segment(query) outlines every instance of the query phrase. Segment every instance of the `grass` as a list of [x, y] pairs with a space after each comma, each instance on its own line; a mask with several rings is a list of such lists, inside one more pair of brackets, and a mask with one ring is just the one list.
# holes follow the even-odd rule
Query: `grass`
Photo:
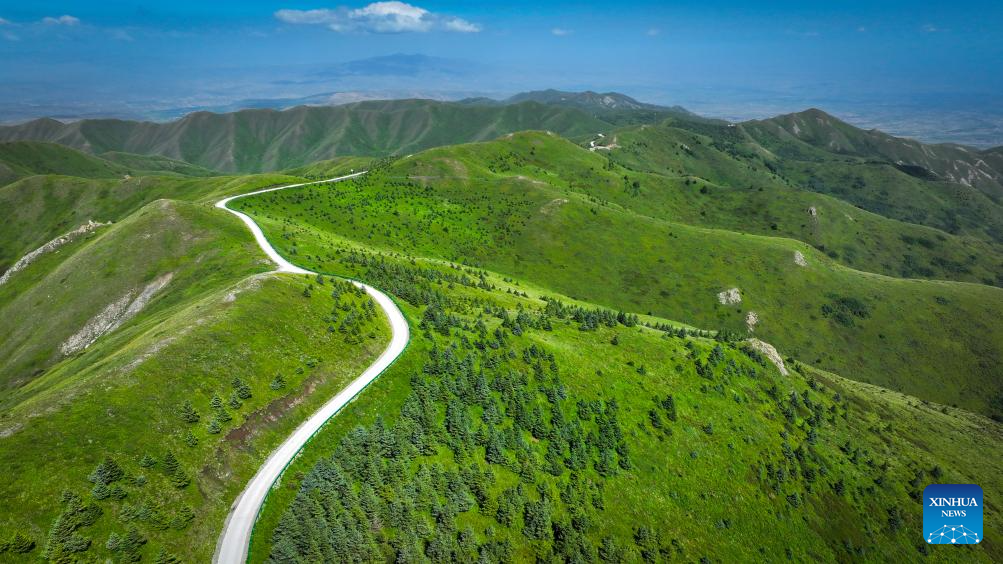
[[[686, 123], [668, 123], [617, 132], [619, 148], [610, 155], [614, 161], [634, 171], [642, 186], [640, 197], [631, 198], [637, 210], [694, 224], [752, 233], [795, 238], [808, 243], [850, 267], [891, 276], [954, 280], [999, 285], [1003, 260], [1001, 211], [988, 197], [957, 184], [924, 181], [901, 172], [890, 164], [831, 155], [802, 161], [792, 158], [779, 158], [735, 129], [722, 126], [711, 130], [709, 135], [685, 129]], [[659, 182], [659, 177], [678, 178], [674, 183]], [[621, 204], [628, 195], [619, 189]], [[655, 173], [654, 180], [640, 172]]]
[[[613, 536], [631, 560], [641, 557], [635, 528], [644, 524], [657, 533], [656, 550], [689, 560], [782, 560], [917, 559], [921, 510], [916, 498], [928, 482], [976, 483], [998, 497], [1000, 424], [945, 403], [999, 417], [1003, 290], [975, 284], [895, 279], [846, 267], [981, 280], [994, 274], [995, 247], [985, 233], [964, 229], [956, 235], [867, 213], [836, 199], [796, 190], [788, 173], [757, 164], [770, 150], [747, 142], [737, 160], [702, 123], [680, 132], [650, 127], [620, 130], [612, 160], [544, 133], [515, 134], [499, 141], [431, 150], [387, 164], [365, 179], [238, 200], [234, 205], [255, 216], [281, 253], [301, 266], [362, 279], [395, 294], [416, 324], [430, 302], [447, 312], [448, 336], [417, 324], [406, 355], [324, 428], [292, 464], [270, 496], [254, 534], [252, 561], [267, 560], [273, 537], [318, 460], [346, 458], [342, 441], [357, 425], [396, 421], [414, 380], [434, 347], [468, 351], [479, 339], [476, 322], [499, 328], [499, 308], [539, 315], [549, 296], [590, 309], [600, 305], [640, 313], [643, 323], [719, 328], [744, 335], [750, 310], [761, 319], [751, 333], [781, 347], [794, 371], [786, 377], [736, 343], [720, 343], [722, 360], [710, 376], [698, 371], [718, 342], [622, 325], [585, 331], [565, 317], [552, 317], [552, 328], [499, 329], [516, 357], [498, 356], [502, 370], [531, 371], [517, 354], [532, 344], [553, 353], [573, 407], [578, 400], [617, 400], [632, 466], [606, 478], [590, 466], [582, 474], [604, 484], [602, 508], [589, 509], [584, 541], [593, 551], [603, 536]], [[262, 273], [270, 268], [238, 220], [210, 206], [221, 195], [368, 166], [368, 159], [341, 157], [269, 176], [192, 178], [34, 176], [0, 187], [0, 201], [13, 213], [0, 231], [0, 267], [88, 219], [116, 222], [42, 257], [0, 289], [0, 372], [8, 389], [0, 395], [0, 457], [10, 477], [0, 489], [9, 511], [0, 516], [0, 542], [18, 531], [37, 544], [29, 559], [57, 552], [97, 560], [170, 553], [199, 561], [209, 560], [229, 505], [266, 455], [307, 415], [370, 364], [389, 338], [384, 320], [365, 314], [364, 299], [329, 280]], [[173, 279], [138, 316], [79, 353], [63, 359], [57, 346], [110, 303], [169, 271]], [[477, 543], [506, 538], [521, 561], [562, 548], [523, 536], [521, 516], [511, 526], [495, 523], [489, 504], [457, 515], [457, 528], [472, 527]], [[401, 116], [382, 113], [344, 139], [385, 132], [369, 149], [420, 135], [408, 149], [471, 133], [472, 123], [455, 123], [456, 132], [413, 131], [408, 112], [428, 109], [415, 102]], [[70, 534], [52, 526], [74, 495], [102, 512]], [[108, 499], [87, 477], [107, 457], [125, 473]], [[653, 427], [649, 411], [668, 393], [676, 398], [680, 418], [666, 429]], [[157, 166], [184, 175], [205, 172], [170, 161], [107, 155], [124, 167]], [[536, 119], [528, 106], [509, 109], [486, 135]], [[557, 492], [571, 477], [535, 472], [531, 484]], [[489, 496], [495, 500], [519, 475], [499, 466]], [[147, 543], [113, 551], [105, 543], [134, 529]], [[233, 134], [258, 151], [252, 120], [236, 121]], [[307, 154], [287, 147], [269, 154], [269, 162], [297, 164]], [[992, 503], [985, 508], [987, 537], [999, 536], [1003, 522]], [[455, 455], [442, 448], [416, 461], [455, 467]], [[999, 561], [999, 547], [988, 542], [965, 557]], [[565, 521], [583, 508], [555, 501], [553, 518]], [[740, 287], [742, 303], [722, 306], [716, 293]], [[582, 125], [568, 112], [554, 115], [553, 129]], [[363, 319], [357, 334], [339, 330], [351, 312]], [[207, 135], [190, 140], [187, 152], [218, 144]], [[201, 416], [192, 424], [179, 415], [186, 399]], [[245, 385], [252, 394], [231, 406], [228, 399]], [[166, 469], [168, 450], [179, 459], [179, 471]], [[548, 438], [530, 445], [542, 460]], [[321, 142], [320, 131], [310, 130], [304, 142]], [[256, 166], [251, 150], [239, 166]], [[481, 448], [473, 461], [486, 469]], [[847, 380], [830, 371], [884, 386]]]
[[773, 169], [789, 182], [806, 189], [833, 195], [870, 211], [905, 221], [922, 224], [953, 233], [974, 235], [997, 242], [1003, 241], [1003, 209], [1000, 204], [1003, 197], [999, 176], [986, 162], [994, 162], [992, 158], [977, 151], [951, 145], [924, 145], [912, 140], [897, 139], [877, 131], [865, 131], [855, 128], [821, 112], [809, 111], [741, 125], [739, 130], [748, 135], [738, 143], [726, 145], [729, 152], [742, 145], [752, 146], [767, 155]]
[[301, 177], [313, 180], [318, 180], [336, 177], [367, 169], [372, 164], [372, 159], [368, 157], [341, 157], [333, 159], [329, 159], [315, 162], [299, 167], [282, 171], [287, 175]]
[[219, 174], [211, 170], [161, 156], [148, 156], [117, 152], [110, 152], [97, 156], [91, 155], [63, 145], [32, 141], [16, 141], [12, 142], [0, 142], [0, 187], [23, 177], [39, 175], [56, 175], [86, 178], [121, 178], [129, 176], [140, 176], [207, 177]]
[[115, 178], [126, 174], [126, 168], [115, 163], [60, 145], [49, 143], [26, 141], [0, 143], [0, 185], [4, 185], [26, 176], [46, 174], [54, 174], [93, 178]]
[[126, 179], [92, 179], [53, 175], [32, 176], [0, 188], [0, 204], [9, 212], [0, 228], [0, 271], [5, 270], [23, 255], [60, 235], [70, 231], [91, 220], [101, 222], [119, 221], [154, 200], [165, 198], [210, 203], [214, 198], [272, 185], [290, 182], [298, 178], [275, 174], [241, 177], [189, 178], [137, 177]]
[[[23, 374], [19, 367], [45, 368], [3, 395], [1, 460], [8, 473], [0, 497], [17, 509], [0, 517], [0, 538], [21, 531], [39, 546], [33, 554], [39, 556], [61, 507], [59, 499], [65, 490], [90, 500], [88, 474], [108, 456], [125, 469], [124, 499], [94, 501], [104, 510], [98, 520], [79, 532], [91, 541], [86, 558], [112, 558], [105, 544], [112, 532], [123, 536], [134, 526], [148, 542], [141, 552], [151, 559], [161, 550], [200, 561], [209, 560], [228, 507], [262, 460], [293, 428], [375, 359], [389, 340], [389, 328], [381, 317], [360, 321], [358, 337], [340, 332], [339, 325], [367, 299], [341, 288], [339, 302], [332, 297], [335, 282], [297, 276], [262, 274], [269, 267], [240, 223], [226, 213], [198, 204], [161, 200], [143, 208], [90, 239], [79, 241], [19, 272], [2, 290], [4, 351], [19, 353], [4, 358], [4, 376]], [[168, 271], [175, 274], [171, 281], [138, 316], [80, 353], [64, 359], [52, 351], [65, 337], [120, 294]], [[236, 376], [253, 392], [239, 407], [225, 406], [232, 420], [222, 422], [219, 435], [211, 432], [213, 394], [228, 402]], [[177, 489], [162, 465], [167, 451], [174, 452], [190, 485]], [[197, 424], [185, 423], [178, 414], [183, 401], [190, 400], [202, 418]], [[160, 462], [150, 469], [139, 464], [146, 454]], [[273, 390], [276, 374], [282, 374], [284, 386]], [[17, 362], [27, 349], [34, 362]], [[14, 322], [28, 318], [36, 320], [29, 324]], [[189, 447], [189, 431], [197, 444]]]
[[[916, 559], [921, 549], [922, 505], [915, 498], [929, 482], [978, 483], [997, 491], [999, 466], [989, 454], [1003, 441], [1003, 429], [985, 418], [852, 381], [798, 363], [787, 378], [725, 345], [726, 359], [758, 370], [758, 377], [716, 375], [708, 379], [694, 372], [694, 358], [704, 359], [715, 343], [704, 339], [678, 339], [641, 327], [616, 327], [584, 332], [568, 320], [554, 320], [552, 331], [525, 328], [523, 335], [506, 334], [507, 347], [517, 353], [534, 344], [554, 354], [570, 400], [616, 399], [634, 467], [604, 481], [602, 510], [557, 506], [555, 521], [581, 510], [588, 513], [587, 539], [594, 547], [603, 536], [613, 536], [627, 551], [628, 560], [641, 558], [633, 541], [636, 528], [645, 524], [658, 532], [661, 547], [677, 558], [721, 560], [769, 560]], [[544, 307], [542, 300], [513, 295], [522, 288], [488, 273], [491, 290], [426, 281], [416, 285], [439, 293], [455, 307], [444, 306], [459, 319], [448, 337], [419, 331], [405, 356], [320, 432], [272, 491], [254, 533], [251, 562], [264, 562], [273, 549], [272, 537], [316, 462], [329, 458], [348, 468], [351, 455], [338, 449], [345, 437], [379, 418], [391, 429], [429, 350], [456, 344], [460, 355], [478, 337], [471, 328], [478, 319], [488, 323], [489, 335], [499, 320], [483, 311], [484, 306], [536, 312]], [[548, 542], [530, 541], [520, 533], [521, 521], [509, 528], [494, 521], [491, 510], [476, 506], [456, 517], [456, 528], [473, 527], [477, 543], [488, 540], [487, 526], [513, 543], [516, 560], [530, 559], [553, 548]], [[805, 449], [813, 480], [809, 486], [800, 469], [778, 484], [766, 470], [783, 464], [783, 443]], [[789, 420], [781, 413], [792, 389], [825, 412], [815, 444], [808, 443], [809, 416], [801, 410]], [[383, 278], [358, 260], [359, 246], [343, 245], [330, 266], [340, 272], [375, 283]], [[651, 426], [649, 415], [654, 398], [673, 394], [680, 416], [665, 432]], [[529, 486], [546, 484], [556, 492], [571, 478], [567, 471], [557, 477], [538, 471]], [[491, 498], [519, 478], [492, 464], [497, 480]], [[979, 551], [967, 552], [965, 558], [990, 561], [998, 557], [998, 547], [988, 542]], [[1003, 526], [998, 510], [986, 506], [987, 538]], [[379, 527], [381, 538], [400, 538], [401, 533], [385, 523]], [[421, 319], [422, 305], [406, 305], [409, 318]], [[428, 460], [454, 468], [451, 457], [435, 455]], [[897, 508], [902, 523], [890, 527], [890, 509]], [[956, 441], [928, 441], [933, 434], [957, 437]], [[474, 452], [473, 461], [485, 467], [483, 448]], [[384, 255], [383, 261], [406, 263], [411, 259]], [[933, 550], [931, 558], [949, 560], [954, 556]], [[786, 497], [798, 492], [800, 505], [794, 508]], [[436, 269], [434, 263], [418, 260], [418, 267]], [[835, 482], [842, 481], [846, 493], [836, 494]], [[479, 275], [478, 269], [462, 268], [471, 278]], [[591, 469], [584, 476], [602, 481]]]
[[121, 152], [107, 152], [99, 156], [104, 159], [118, 164], [127, 169], [127, 173], [133, 176], [146, 175], [175, 175], [189, 177], [204, 177], [217, 176], [218, 172], [182, 161], [172, 159], [157, 155], [139, 155]]
[[[1001, 416], [998, 360], [1002, 358], [1003, 328], [998, 321], [1003, 304], [1003, 292], [998, 288], [963, 283], [897, 279], [850, 269], [799, 241], [697, 227], [656, 218], [563, 186], [560, 180], [483, 171], [497, 162], [467, 157], [471, 153], [511, 150], [506, 140], [483, 148], [439, 149], [398, 162], [383, 172], [355, 182], [302, 188], [241, 200], [236, 206], [256, 217], [281, 251], [310, 268], [328, 268], [335, 241], [349, 239], [382, 251], [468, 263], [596, 304], [678, 320], [694, 325], [747, 333], [746, 317], [751, 310], [760, 318], [754, 334], [773, 343], [785, 353], [821, 368], [925, 398]], [[867, 308], [859, 317], [825, 313], [844, 297], [860, 300]], [[732, 287], [740, 288], [743, 303], [726, 307], [718, 302], [717, 293]], [[795, 264], [795, 251], [806, 257], [807, 268]]]

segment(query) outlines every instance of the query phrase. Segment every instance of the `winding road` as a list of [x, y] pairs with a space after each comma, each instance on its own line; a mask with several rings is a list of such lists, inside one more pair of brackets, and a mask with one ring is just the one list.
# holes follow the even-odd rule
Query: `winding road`
[[[259, 512], [269, 491], [287, 466], [301, 449], [322, 426], [397, 359], [404, 350], [409, 340], [409, 328], [405, 317], [390, 297], [378, 290], [360, 282], [352, 282], [364, 289], [380, 307], [389, 320], [392, 333], [391, 341], [381, 355], [363, 373], [306, 420], [269, 456], [233, 504], [217, 544], [212, 562], [223, 564], [243, 564], [247, 561], [250, 538]], [[267, 240], [259, 226], [247, 214], [227, 208], [227, 204], [236, 199], [269, 192], [315, 184], [335, 182], [359, 176], [367, 171], [320, 181], [294, 184], [260, 190], [223, 199], [216, 203], [216, 207], [236, 215], [248, 226], [260, 248], [278, 265], [277, 272], [300, 274], [316, 274], [292, 264], [279, 255]]]

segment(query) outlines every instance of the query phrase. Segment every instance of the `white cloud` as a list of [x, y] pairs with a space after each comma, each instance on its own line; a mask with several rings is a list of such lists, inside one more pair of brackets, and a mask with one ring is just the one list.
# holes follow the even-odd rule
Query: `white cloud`
[[42, 19], [42, 23], [49, 25], [58, 25], [75, 26], [81, 22], [78, 18], [71, 15], [63, 15], [58, 17], [46, 17]]
[[857, 32], [862, 33], [863, 33], [867, 32], [867, 28], [864, 26], [860, 26], [857, 28]]
[[354, 21], [359, 22], [365, 27], [369, 27], [374, 31], [385, 33], [416, 32], [425, 32], [430, 30], [432, 26], [431, 18], [425, 17], [430, 13], [425, 9], [398, 1], [372, 3], [362, 8], [348, 11], [349, 18]]
[[569, 35], [574, 32], [571, 30], [560, 28], [553, 28], [551, 31], [552, 34], [556, 36], [565, 36]]
[[12, 23], [11, 21], [4, 18], [0, 17], [0, 25], [12, 25]]
[[658, 28], [651, 28], [646, 31], [646, 35], [652, 37], [657, 36], [661, 34], [661, 30]]
[[4, 40], [9, 41], [15, 42], [20, 40], [20, 37], [17, 35], [8, 31], [3, 31], [0, 35]]
[[939, 29], [935, 26], [931, 24], [926, 24], [922, 27], [922, 31], [926, 32], [927, 33], [934, 33], [939, 31]]
[[456, 17], [443, 20], [443, 25], [446, 30], [467, 33], [481, 32], [481, 25], [476, 24]]
[[457, 17], [439, 15], [417, 6], [398, 1], [373, 2], [361, 8], [352, 9], [348, 8], [302, 10], [282, 9], [275, 12], [274, 16], [283, 23], [302, 25], [322, 25], [336, 32], [354, 32], [393, 33], [443, 31], [469, 33], [480, 32], [482, 26]]

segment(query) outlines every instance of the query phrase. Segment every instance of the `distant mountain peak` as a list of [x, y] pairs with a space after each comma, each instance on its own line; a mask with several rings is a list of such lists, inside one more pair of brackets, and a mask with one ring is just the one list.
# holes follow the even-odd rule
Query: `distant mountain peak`
[[660, 106], [641, 102], [627, 95], [615, 92], [600, 93], [589, 90], [581, 92], [572, 92], [553, 89], [525, 92], [514, 95], [503, 101], [510, 103], [517, 103], [527, 101], [534, 101], [547, 104], [554, 104], [567, 105], [587, 109], [605, 109], [610, 110], [635, 109], [667, 109]]

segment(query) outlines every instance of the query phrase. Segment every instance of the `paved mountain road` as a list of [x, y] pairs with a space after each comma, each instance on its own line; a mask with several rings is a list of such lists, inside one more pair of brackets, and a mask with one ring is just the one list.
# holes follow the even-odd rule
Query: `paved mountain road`
[[[213, 562], [221, 564], [243, 564], [247, 560], [250, 539], [256, 519], [269, 490], [299, 451], [321, 427], [399, 357], [409, 341], [409, 327], [403, 314], [386, 294], [368, 285], [352, 281], [367, 292], [383, 311], [390, 323], [392, 334], [390, 343], [380, 356], [358, 377], [299, 426], [266, 460], [233, 504], [217, 543]], [[236, 199], [263, 193], [308, 185], [341, 181], [362, 175], [366, 171], [321, 181], [295, 184], [265, 189], [226, 198], [217, 202], [215, 206], [236, 215], [248, 226], [260, 248], [278, 265], [278, 272], [301, 274], [315, 273], [292, 264], [279, 255], [265, 237], [260, 227], [248, 215], [228, 208], [227, 204]]]

